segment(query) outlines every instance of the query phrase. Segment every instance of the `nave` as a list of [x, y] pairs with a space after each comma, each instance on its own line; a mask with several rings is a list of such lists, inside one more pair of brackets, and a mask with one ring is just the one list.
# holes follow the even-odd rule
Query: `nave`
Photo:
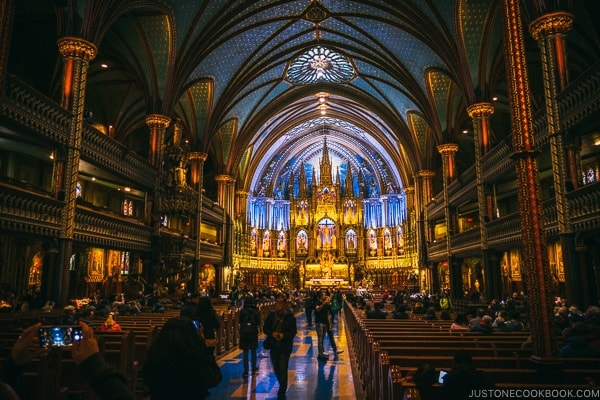
[[[297, 321], [298, 333], [294, 341], [294, 350], [289, 362], [289, 382], [287, 394], [287, 400], [303, 399], [308, 400], [319, 400], [323, 399], [342, 400], [359, 400], [364, 399], [360, 386], [360, 381], [354, 379], [352, 352], [348, 346], [348, 341], [346, 335], [346, 327], [343, 316], [337, 317], [333, 329], [337, 346], [345, 352], [334, 356], [327, 338], [325, 338], [325, 348], [330, 354], [328, 362], [321, 362], [317, 360], [317, 336], [314, 326], [308, 328], [305, 313], [297, 313]], [[211, 389], [207, 400], [225, 399], [229, 398], [235, 399], [272, 400], [277, 398], [278, 383], [272, 370], [268, 351], [262, 349], [263, 334], [259, 341], [258, 357], [259, 373], [243, 379], [242, 351], [238, 349], [221, 356], [218, 361], [223, 374], [223, 381], [216, 387]]]

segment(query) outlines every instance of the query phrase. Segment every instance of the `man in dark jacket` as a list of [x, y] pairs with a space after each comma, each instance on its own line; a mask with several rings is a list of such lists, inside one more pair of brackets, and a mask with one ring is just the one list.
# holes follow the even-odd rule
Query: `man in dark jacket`
[[279, 384], [278, 396], [278, 400], [282, 400], [286, 398], [286, 394], [288, 383], [288, 366], [293, 347], [293, 341], [297, 332], [296, 319], [294, 315], [288, 306], [285, 294], [281, 293], [277, 295], [275, 309], [266, 317], [263, 327], [263, 331], [268, 338], [271, 338], [273, 343], [270, 352], [271, 360], [275, 374]]

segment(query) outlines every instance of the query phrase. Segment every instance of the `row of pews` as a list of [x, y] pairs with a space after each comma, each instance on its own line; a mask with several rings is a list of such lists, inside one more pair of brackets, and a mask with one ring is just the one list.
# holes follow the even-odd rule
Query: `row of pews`
[[[99, 327], [104, 321], [101, 317], [89, 321], [99, 345], [100, 351], [107, 362], [113, 365], [126, 375], [131, 390], [141, 397], [145, 394], [141, 375], [148, 348], [166, 321], [179, 315], [179, 310], [168, 310], [164, 313], [143, 313], [135, 315], [117, 315], [116, 319], [123, 331], [115, 332], [100, 331]], [[15, 388], [21, 399], [42, 400], [97, 400], [95, 393], [89, 388], [72, 359], [68, 348], [54, 348], [28, 365]], [[50, 314], [32, 311], [27, 313], [0, 313], [0, 363], [8, 356], [13, 345], [24, 328], [40, 321], [45, 324], [53, 325], [60, 314]], [[217, 335], [218, 343], [216, 349], [217, 357], [237, 348], [239, 341], [239, 308], [217, 307], [217, 313], [222, 325]], [[272, 303], [263, 303], [259, 308], [263, 320], [272, 307]]]
[[[521, 389], [526, 388], [549, 389], [589, 389], [589, 378], [597, 379], [600, 375], [600, 360], [592, 358], [575, 358], [553, 360], [553, 366], [558, 368], [543, 369], [532, 357], [531, 349], [521, 348], [529, 336], [529, 332], [494, 332], [488, 335], [465, 331], [450, 331], [451, 321], [428, 321], [415, 317], [405, 320], [383, 319], [366, 319], [363, 310], [355, 308], [349, 303], [345, 301], [344, 308], [348, 339], [352, 346], [366, 399], [403, 399], [405, 395], [411, 399], [419, 398], [418, 392], [409, 378], [420, 365], [427, 363], [432, 365], [438, 370], [452, 370], [454, 352], [459, 349], [464, 349], [470, 352], [475, 367], [486, 372], [496, 384], [498, 389]], [[436, 384], [433, 390], [441, 390], [441, 385]]]

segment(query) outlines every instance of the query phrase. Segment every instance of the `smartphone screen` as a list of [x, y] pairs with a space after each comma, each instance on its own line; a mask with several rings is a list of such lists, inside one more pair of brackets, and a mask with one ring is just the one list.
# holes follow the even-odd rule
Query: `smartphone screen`
[[443, 384], [444, 384], [444, 377], [447, 373], [446, 371], [442, 370], [441, 369], [439, 375], [438, 379], [438, 383]]
[[42, 348], [72, 346], [74, 342], [80, 341], [83, 337], [81, 326], [41, 326], [38, 333], [40, 346]]
[[193, 323], [196, 328], [196, 330], [200, 330], [200, 328], [201, 324], [199, 320], [192, 320]]

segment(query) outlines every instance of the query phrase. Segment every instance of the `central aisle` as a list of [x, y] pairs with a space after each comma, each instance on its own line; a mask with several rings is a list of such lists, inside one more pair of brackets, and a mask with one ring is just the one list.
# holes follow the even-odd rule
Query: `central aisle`
[[[298, 331], [294, 344], [294, 348], [289, 365], [289, 382], [287, 394], [287, 400], [311, 400], [316, 399], [355, 400], [363, 397], [357, 396], [352, 370], [350, 351], [346, 337], [345, 324], [342, 317], [337, 318], [333, 329], [338, 348], [345, 351], [341, 354], [334, 356], [326, 336], [325, 341], [325, 349], [330, 354], [328, 362], [317, 361], [317, 336], [314, 327], [308, 327], [304, 313], [296, 314]], [[278, 385], [272, 369], [268, 351], [262, 349], [263, 334], [259, 341], [258, 359], [259, 371], [257, 375], [243, 378], [242, 353], [239, 349], [222, 356], [218, 361], [223, 373], [223, 380], [219, 386], [211, 389], [207, 400], [238, 399], [274, 400], [277, 396]]]

